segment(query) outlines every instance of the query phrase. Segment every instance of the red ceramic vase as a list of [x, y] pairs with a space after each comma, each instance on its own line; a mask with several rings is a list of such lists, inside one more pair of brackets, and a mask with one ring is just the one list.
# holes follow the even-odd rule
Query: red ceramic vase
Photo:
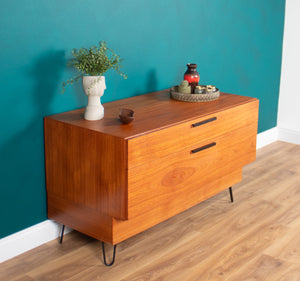
[[197, 85], [198, 85], [200, 78], [199, 72], [198, 74], [196, 67], [197, 69], [197, 64], [189, 64], [191, 63], [187, 64], [188, 69], [187, 70], [184, 74], [184, 80], [187, 80], [191, 86], [191, 90], [193, 94], [194, 92], [194, 90]]

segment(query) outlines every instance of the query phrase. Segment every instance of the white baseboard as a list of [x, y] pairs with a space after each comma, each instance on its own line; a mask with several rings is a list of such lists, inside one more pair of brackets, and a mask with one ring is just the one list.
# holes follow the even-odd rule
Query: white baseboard
[[[0, 263], [32, 249], [59, 237], [60, 233], [61, 226], [58, 224], [50, 220], [47, 220], [38, 224], [16, 233], [1, 239], [0, 242]], [[277, 140], [278, 140], [278, 128], [274, 127], [257, 135], [257, 149], [267, 145]], [[289, 142], [296, 141], [300, 144], [300, 133], [290, 132], [289, 130], [279, 129], [280, 140]], [[66, 227], [65, 234], [73, 230]]]
[[257, 137], [257, 142], [256, 147], [257, 149], [262, 148], [262, 147], [267, 145], [277, 140], [278, 140], [278, 129], [279, 128], [275, 127], [268, 130], [258, 134]]
[[292, 130], [278, 127], [278, 140], [279, 140], [300, 145], [300, 131], [298, 130]]
[[[54, 239], [60, 236], [61, 225], [54, 222], [50, 220], [45, 221], [40, 223], [8, 236], [0, 239], [0, 263], [12, 258], [23, 253], [41, 245]], [[66, 227], [65, 230], [65, 234], [71, 231], [71, 229]]]

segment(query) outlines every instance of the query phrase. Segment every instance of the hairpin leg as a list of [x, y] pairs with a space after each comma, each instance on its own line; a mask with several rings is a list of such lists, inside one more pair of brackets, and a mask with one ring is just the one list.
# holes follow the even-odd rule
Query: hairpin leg
[[65, 226], [66, 225], [62, 225], [61, 234], [59, 243], [62, 244], [64, 234]]
[[231, 202], [234, 202], [232, 190], [232, 187], [229, 187], [229, 191], [231, 200]]
[[102, 246], [103, 260], [105, 265], [108, 266], [112, 266], [114, 264], [116, 251], [116, 246], [118, 245], [114, 245], [113, 253], [113, 257], [111, 263], [107, 264], [106, 260], [106, 256], [105, 251], [104, 242], [102, 242]]

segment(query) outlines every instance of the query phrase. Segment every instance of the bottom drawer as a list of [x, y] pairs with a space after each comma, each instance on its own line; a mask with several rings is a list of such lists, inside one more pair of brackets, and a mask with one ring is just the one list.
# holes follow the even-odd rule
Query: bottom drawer
[[[113, 243], [116, 244], [137, 234], [159, 223], [164, 221], [177, 214], [185, 210], [184, 205], [176, 202], [178, 204], [169, 204], [167, 208], [162, 204], [153, 208], [146, 212], [142, 213], [138, 216], [133, 217], [128, 220], [121, 220], [113, 219]], [[213, 182], [208, 185], [202, 187], [208, 190], [213, 190], [217, 193], [223, 190], [227, 187], [236, 183], [240, 181], [242, 177], [242, 169], [240, 169], [224, 176]], [[202, 201], [208, 198], [202, 197], [201, 198], [201, 194], [206, 194], [202, 192], [200, 194], [199, 189], [193, 192], [188, 194], [191, 198], [198, 198]]]
[[[245, 165], [255, 160], [256, 144], [256, 124], [236, 130], [214, 139], [200, 143], [195, 144], [178, 152], [146, 164], [128, 170], [128, 217], [129, 219], [147, 212], [154, 208], [164, 206], [163, 212], [169, 212], [171, 216], [196, 204], [214, 195], [229, 186], [223, 186], [221, 190], [215, 183], [221, 180], [224, 176], [239, 170]], [[234, 178], [232, 184], [238, 182]]]

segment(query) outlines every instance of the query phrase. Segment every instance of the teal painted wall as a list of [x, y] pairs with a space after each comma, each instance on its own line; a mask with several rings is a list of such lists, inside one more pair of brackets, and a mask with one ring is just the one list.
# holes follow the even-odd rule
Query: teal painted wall
[[43, 117], [50, 114], [66, 111], [85, 106], [86, 100], [80, 85], [69, 87], [64, 95], [59, 94], [61, 82], [73, 74], [64, 66], [71, 49], [91, 45], [103, 40], [125, 59], [123, 71], [128, 74], [128, 79], [124, 80], [112, 71], [106, 75], [107, 87], [103, 102], [110, 101], [170, 87], [180, 82], [188, 62], [197, 62], [202, 84], [215, 84], [223, 91], [260, 98], [259, 132], [269, 129], [276, 126], [285, 2], [284, 0], [157, 0], [146, 1], [136, 0], [112, 0], [108, 1], [90, 0], [82, 1], [78, 0], [50, 1], [21, 0], [5, 1], [1, 0], [0, 19], [0, 60], [1, 64], [0, 75], [1, 94], [0, 113], [1, 132], [0, 139], [0, 238], [47, 219], [43, 145]]

